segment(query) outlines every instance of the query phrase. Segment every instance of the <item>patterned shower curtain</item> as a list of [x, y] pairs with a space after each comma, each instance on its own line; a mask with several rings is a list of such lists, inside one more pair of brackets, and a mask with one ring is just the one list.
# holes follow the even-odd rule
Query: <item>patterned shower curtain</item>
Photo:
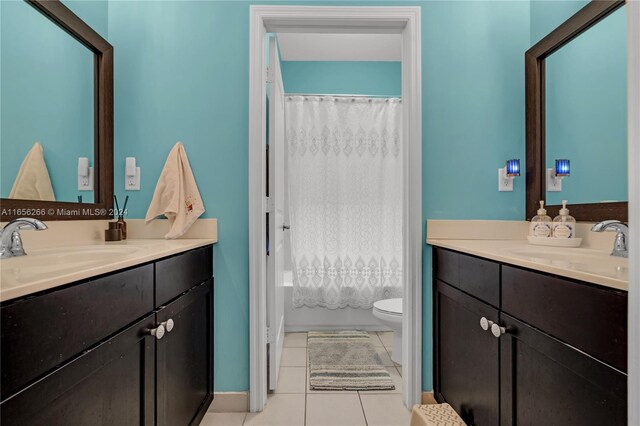
[[289, 200], [294, 287], [293, 296], [294, 306], [323, 307], [332, 309], [348, 307], [370, 308], [376, 300], [402, 296], [402, 163], [403, 143], [401, 131], [401, 100], [396, 98], [383, 99], [378, 98], [320, 96], [288, 96], [285, 108], [287, 148]]

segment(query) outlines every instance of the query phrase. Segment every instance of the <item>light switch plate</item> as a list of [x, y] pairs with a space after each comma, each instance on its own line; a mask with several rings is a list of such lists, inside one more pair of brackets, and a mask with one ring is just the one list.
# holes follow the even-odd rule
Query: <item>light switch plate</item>
[[94, 189], [94, 168], [92, 167], [88, 167], [89, 173], [87, 177], [78, 175], [78, 190], [81, 191], [93, 191]]
[[136, 172], [135, 176], [126, 176], [126, 173], [125, 176], [125, 190], [140, 190], [140, 167], [136, 167]]
[[546, 175], [546, 192], [558, 192], [562, 191], [562, 177], [556, 177], [553, 168], [548, 168]]
[[498, 168], [498, 177], [499, 183], [498, 187], [500, 192], [513, 192], [513, 184], [514, 178], [507, 176], [506, 171], [506, 167]]

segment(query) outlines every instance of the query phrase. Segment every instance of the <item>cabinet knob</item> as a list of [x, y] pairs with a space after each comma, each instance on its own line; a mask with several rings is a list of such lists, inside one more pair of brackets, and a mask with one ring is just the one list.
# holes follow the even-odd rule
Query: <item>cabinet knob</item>
[[495, 324], [492, 324], [491, 329], [492, 334], [497, 338], [502, 337], [500, 336], [506, 333], [506, 328], [504, 327], [499, 326], [497, 323], [493, 323]]
[[150, 330], [150, 334], [156, 338], [158, 340], [162, 339], [165, 333], [165, 326], [161, 324], [158, 327]]
[[482, 317], [480, 320], [480, 324], [481, 328], [485, 331], [488, 331], [494, 324], [494, 322], [490, 320], [489, 321], [486, 317]]
[[167, 321], [161, 323], [161, 326], [165, 326], [164, 327], [167, 333], [171, 332], [174, 327], [174, 322], [172, 319], [168, 319]]

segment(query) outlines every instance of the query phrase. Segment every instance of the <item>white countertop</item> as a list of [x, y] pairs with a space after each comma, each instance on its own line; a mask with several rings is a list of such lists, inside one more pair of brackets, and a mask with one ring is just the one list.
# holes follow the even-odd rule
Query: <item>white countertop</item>
[[629, 274], [628, 259], [611, 256], [609, 250], [586, 248], [561, 248], [537, 246], [530, 245], [526, 240], [454, 239], [442, 239], [428, 238], [427, 243], [432, 245], [457, 251], [517, 266], [596, 284], [615, 289], [627, 291], [628, 287]]
[[132, 239], [116, 242], [93, 241], [77, 245], [32, 249], [26, 246], [27, 255], [18, 257], [0, 260], [0, 302], [2, 302], [84, 279], [130, 267], [200, 247], [215, 243], [217, 239], [201, 238], [197, 239], [178, 239], [174, 240], [156, 239]]

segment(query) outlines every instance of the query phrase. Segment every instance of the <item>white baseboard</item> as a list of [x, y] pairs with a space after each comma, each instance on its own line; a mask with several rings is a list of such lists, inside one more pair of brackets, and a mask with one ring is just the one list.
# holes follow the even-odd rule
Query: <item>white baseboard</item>
[[289, 326], [285, 325], [285, 332], [296, 332], [319, 331], [334, 331], [357, 330], [367, 331], [371, 332], [378, 331], [393, 331], [389, 328], [385, 327], [381, 325], [352, 325], [342, 326], [330, 325], [314, 324], [312, 325], [295, 325]]
[[248, 412], [248, 392], [215, 392], [213, 401], [209, 407], [208, 412]]

